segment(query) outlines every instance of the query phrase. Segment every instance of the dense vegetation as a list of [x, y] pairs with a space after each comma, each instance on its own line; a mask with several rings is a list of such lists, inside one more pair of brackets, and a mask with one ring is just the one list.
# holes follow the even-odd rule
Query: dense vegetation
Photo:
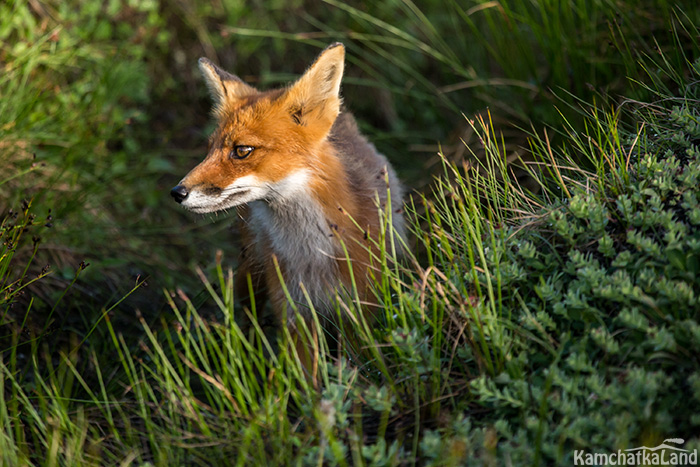
[[[684, 449], [699, 449], [700, 360], [700, 122], [700, 4], [661, 1], [451, 2], [285, 2], [81, 0], [34, 2], [11, 0], [0, 5], [0, 417], [0, 465], [162, 465], [351, 464], [356, 465], [573, 464], [574, 451], [611, 452], [683, 437]], [[180, 211], [166, 193], [203, 156], [211, 126], [207, 93], [196, 71], [196, 57], [206, 55], [260, 88], [292, 80], [325, 44], [342, 39], [349, 53], [343, 96], [363, 128], [414, 191], [404, 207], [413, 227], [406, 260], [396, 264], [383, 248], [376, 259], [376, 296], [382, 307], [378, 325], [354, 322], [357, 345], [321, 359], [322, 390], [316, 393], [301, 374], [296, 356], [277, 344], [284, 333], [246, 322], [230, 286], [239, 248], [228, 217], [201, 219]]]

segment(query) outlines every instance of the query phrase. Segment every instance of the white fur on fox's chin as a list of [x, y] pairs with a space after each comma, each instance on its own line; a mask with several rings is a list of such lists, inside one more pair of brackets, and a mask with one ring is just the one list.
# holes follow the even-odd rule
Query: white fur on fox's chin
[[191, 211], [202, 214], [215, 212], [243, 205], [253, 201], [265, 199], [276, 200], [283, 199], [301, 189], [305, 189], [309, 174], [306, 170], [299, 170], [275, 183], [264, 182], [254, 175], [248, 175], [238, 179], [228, 186], [218, 195], [212, 196], [195, 189], [182, 201], [182, 206]]

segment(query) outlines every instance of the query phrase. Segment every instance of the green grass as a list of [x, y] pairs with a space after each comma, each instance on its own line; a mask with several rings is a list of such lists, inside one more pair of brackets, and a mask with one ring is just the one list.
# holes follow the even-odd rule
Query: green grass
[[[696, 408], [700, 402], [700, 296], [700, 201], [699, 8], [693, 1], [675, 8], [664, 2], [502, 2], [351, 3], [272, 2], [265, 7], [234, 2], [86, 2], [9, 2], [0, 6], [0, 381], [0, 465], [355, 465], [572, 464], [575, 449], [607, 453], [681, 437], [687, 450], [700, 448]], [[340, 38], [349, 50], [344, 100], [408, 183], [427, 188], [411, 194], [404, 208], [411, 227], [407, 246], [384, 225], [391, 249], [381, 240], [373, 250], [373, 279], [378, 309], [376, 323], [359, 318], [348, 323], [353, 339], [318, 343], [320, 390], [310, 388], [284, 332], [266, 325], [265, 310], [243, 310], [232, 294], [237, 248], [228, 229], [229, 219], [195, 221], [168, 199], [167, 190], [203, 156], [209, 127], [204, 85], [196, 76], [196, 56], [207, 55], [263, 87], [293, 78], [321, 46]], [[362, 317], [352, 291], [338, 309]], [[445, 146], [436, 165], [425, 152], [438, 141]], [[408, 251], [402, 261], [392, 260], [399, 248]]]

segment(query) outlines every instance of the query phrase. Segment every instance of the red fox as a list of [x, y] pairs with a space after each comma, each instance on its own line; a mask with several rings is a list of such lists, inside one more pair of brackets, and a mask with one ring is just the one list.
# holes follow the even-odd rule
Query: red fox
[[[259, 91], [218, 67], [206, 58], [199, 59], [199, 66], [212, 95], [218, 126], [210, 139], [207, 157], [171, 190], [172, 197], [185, 208], [197, 213], [207, 213], [236, 208], [243, 222], [241, 231], [244, 255], [237, 273], [235, 292], [239, 297], [248, 295], [247, 275], [251, 276], [257, 306], [269, 300], [277, 317], [295, 333], [295, 317], [280, 282], [274, 256], [290, 296], [302, 317], [309, 322], [311, 314], [301, 283], [319, 316], [333, 320], [335, 293], [342, 289], [351, 290], [353, 280], [362, 300], [368, 299], [367, 275], [370, 239], [378, 241], [381, 219], [377, 204], [386, 205], [388, 181], [393, 229], [397, 236], [403, 236], [405, 227], [401, 209], [402, 191], [394, 171], [386, 160], [360, 133], [352, 115], [342, 109], [339, 91], [344, 68], [345, 47], [336, 42], [325, 49], [299, 80], [285, 88]], [[349, 268], [343, 244], [352, 264]]]

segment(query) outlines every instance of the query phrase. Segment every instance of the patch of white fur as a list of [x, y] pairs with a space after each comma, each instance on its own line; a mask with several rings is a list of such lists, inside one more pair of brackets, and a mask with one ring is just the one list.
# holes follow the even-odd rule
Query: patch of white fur
[[266, 197], [270, 191], [272, 185], [262, 181], [254, 175], [248, 175], [237, 179], [231, 184], [222, 190], [220, 194], [216, 195], [209, 195], [198, 189], [194, 188], [182, 202], [182, 206], [192, 211], [199, 213], [209, 213], [224, 210], [245, 204]]
[[308, 182], [310, 175], [307, 170], [299, 170], [272, 186], [265, 200], [256, 201], [250, 204], [251, 211], [250, 226], [257, 236], [256, 247], [260, 256], [271, 252], [275, 254], [287, 275], [285, 283], [293, 300], [302, 306], [298, 308], [302, 311], [308, 304], [299, 283], [303, 283], [316, 309], [326, 308], [338, 275], [337, 264], [334, 258], [338, 255], [337, 246], [321, 206], [309, 192]]
[[338, 274], [335, 258], [339, 252], [321, 205], [314, 199], [309, 190], [310, 172], [302, 168], [276, 183], [265, 182], [253, 175], [241, 177], [214, 196], [205, 194], [202, 190], [193, 189], [181, 204], [188, 209], [198, 213], [209, 213], [246, 204], [250, 206], [249, 226], [256, 237], [257, 256], [262, 257], [270, 253], [275, 254], [286, 273], [285, 282], [292, 299], [300, 305], [299, 310], [303, 311], [308, 304], [299, 283], [303, 283], [316, 309], [327, 309]]

